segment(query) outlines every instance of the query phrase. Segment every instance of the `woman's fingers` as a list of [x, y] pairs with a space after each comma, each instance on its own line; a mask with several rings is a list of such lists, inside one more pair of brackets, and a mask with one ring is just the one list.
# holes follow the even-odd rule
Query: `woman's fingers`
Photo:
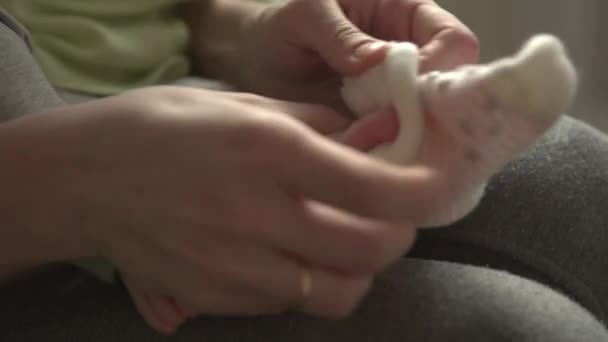
[[431, 70], [447, 70], [460, 65], [474, 63], [477, 61], [479, 53], [479, 43], [475, 35], [461, 22], [453, 15], [439, 6], [434, 1], [418, 1], [421, 3], [414, 8], [411, 16], [412, 24], [411, 39], [421, 47], [421, 72], [425, 72]]
[[399, 130], [399, 122], [396, 114], [392, 108], [370, 114], [353, 123], [347, 130], [339, 134], [333, 136], [335, 140], [360, 151], [367, 152], [378, 146], [392, 141], [397, 137]]
[[363, 217], [404, 222], [413, 222], [428, 205], [429, 198], [440, 184], [433, 170], [420, 166], [415, 166], [406, 168], [393, 166], [353, 150], [328, 139], [309, 132], [302, 134], [294, 131], [289, 141], [280, 146], [284, 154], [295, 156], [288, 160], [274, 159], [266, 166], [271, 177], [280, 181], [280, 185], [287, 191], [302, 197], [315, 200]]
[[421, 72], [450, 69], [459, 65], [473, 63], [477, 61], [479, 50], [479, 43], [473, 32], [457, 18], [432, 0], [387, 0], [379, 1], [357, 0], [338, 0], [350, 20], [356, 22], [360, 28], [374, 37], [388, 41], [412, 41], [421, 48]]
[[330, 272], [323, 269], [311, 267], [310, 269], [304, 268], [304, 272], [308, 272], [306, 276], [310, 277], [308, 294], [304, 296], [295, 308], [300, 311], [313, 315], [333, 319], [345, 317], [352, 313], [367, 293], [372, 284], [373, 280], [372, 276], [356, 276], [346, 275], [335, 272]]
[[325, 105], [279, 100], [247, 93], [234, 93], [229, 95], [233, 97], [239, 102], [248, 104], [294, 118], [316, 131], [322, 134], [329, 134], [343, 130], [350, 124], [351, 120], [344, 115]]
[[164, 334], [173, 334], [184, 321], [201, 313], [215, 315], [261, 315], [276, 314], [290, 309], [328, 318], [338, 318], [346, 316], [353, 311], [370, 288], [372, 276], [352, 276], [324, 269], [313, 265], [300, 262], [284, 253], [275, 253], [272, 261], [249, 252], [244, 248], [241, 260], [225, 258], [224, 266], [238, 261], [238, 271], [226, 267], [224, 272], [232, 274], [223, 276], [223, 281], [215, 281], [211, 278], [207, 278], [202, 281], [187, 284], [197, 284], [196, 288], [189, 289], [189, 293], [197, 293], [194, 297], [182, 298], [179, 305], [172, 298], [146, 291], [126, 278], [125, 283], [139, 312], [150, 326]]
[[274, 314], [289, 310], [302, 311], [317, 316], [332, 318], [338, 318], [350, 314], [367, 292], [371, 284], [372, 275], [356, 276], [348, 275], [301, 261], [286, 253], [276, 251], [271, 261], [268, 257], [259, 258], [259, 254], [244, 249], [240, 258], [227, 258], [225, 264], [239, 262], [238, 267], [225, 268], [224, 281], [205, 281], [196, 287], [200, 294], [196, 299], [184, 300], [187, 316], [191, 317], [201, 312], [219, 315], [259, 315]]
[[[299, 47], [312, 50], [321, 57], [323, 61], [339, 74], [351, 76], [356, 75], [379, 62], [385, 57], [388, 46], [384, 43], [362, 31], [346, 17], [338, 2], [323, 0], [294, 0], [287, 4], [282, 14], [283, 28], [289, 30]], [[310, 25], [311, 19], [314, 19], [315, 25]]]
[[415, 240], [416, 230], [409, 224], [383, 222], [360, 217], [315, 201], [294, 199], [294, 208], [285, 208], [280, 216], [275, 217], [276, 230], [267, 232], [266, 239], [270, 239], [277, 248], [281, 248], [294, 255], [309, 264], [318, 265], [323, 268], [337, 271], [343, 274], [363, 275], [374, 274], [382, 270], [389, 264], [407, 252]]

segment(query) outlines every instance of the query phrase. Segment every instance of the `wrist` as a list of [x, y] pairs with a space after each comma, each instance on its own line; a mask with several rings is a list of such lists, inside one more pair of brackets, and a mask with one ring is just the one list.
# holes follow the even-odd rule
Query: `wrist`
[[0, 275], [36, 267], [41, 265], [88, 257], [94, 255], [93, 251], [84, 240], [79, 226], [80, 208], [79, 184], [82, 177], [82, 157], [87, 139], [74, 126], [80, 120], [75, 113], [54, 113], [38, 114], [10, 121], [0, 125], [0, 188], [0, 230], [4, 236], [0, 241], [0, 255], [3, 260]]

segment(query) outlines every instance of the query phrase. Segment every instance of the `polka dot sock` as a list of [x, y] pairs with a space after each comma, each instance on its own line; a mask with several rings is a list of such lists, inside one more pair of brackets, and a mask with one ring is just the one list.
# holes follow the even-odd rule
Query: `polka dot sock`
[[[446, 225], [460, 219], [472, 211], [482, 197], [486, 182], [509, 162], [523, 153], [558, 120], [574, 99], [577, 86], [577, 73], [559, 39], [549, 35], [539, 35], [528, 40], [517, 54], [483, 65], [469, 65], [445, 72], [432, 72], [418, 76], [417, 68], [418, 52], [414, 45], [407, 43], [395, 43], [383, 63], [358, 77], [344, 80], [343, 95], [345, 101], [354, 112], [362, 116], [389, 108], [394, 114], [399, 127], [395, 139], [371, 149], [370, 153], [385, 160], [402, 165], [423, 165], [434, 169], [441, 184], [426, 218], [416, 224], [422, 228]], [[365, 130], [367, 124], [363, 123], [354, 129]], [[370, 120], [369, 125], [379, 125]]]

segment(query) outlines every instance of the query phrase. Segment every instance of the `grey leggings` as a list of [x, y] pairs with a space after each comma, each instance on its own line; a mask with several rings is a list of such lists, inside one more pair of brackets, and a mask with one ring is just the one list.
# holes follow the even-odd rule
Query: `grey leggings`
[[[297, 314], [252, 318], [203, 317], [189, 323], [172, 339], [160, 336], [147, 327], [138, 315], [122, 287], [103, 283], [74, 267], [65, 265], [0, 288], [0, 341], [210, 341], [251, 341], [262, 342], [285, 341], [498, 341], [608, 341], [608, 334], [603, 326], [608, 307], [608, 140], [602, 134], [572, 119], [565, 119], [522, 159], [510, 165], [491, 182], [488, 193], [480, 207], [465, 220], [449, 228], [423, 232], [413, 251], [380, 276], [371, 293], [352, 317], [341, 321], [329, 322]], [[0, 116], [5, 119], [62, 104], [32, 58], [19, 28], [0, 13], [0, 52]]]

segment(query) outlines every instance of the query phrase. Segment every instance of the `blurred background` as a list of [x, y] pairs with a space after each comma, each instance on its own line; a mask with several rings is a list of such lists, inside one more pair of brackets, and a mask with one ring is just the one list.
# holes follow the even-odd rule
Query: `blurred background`
[[563, 39], [580, 73], [581, 83], [577, 99], [569, 114], [584, 120], [608, 133], [608, 0], [517, 0], [499, 1], [477, 0], [435, 0], [442, 6], [453, 13], [476, 33], [481, 41], [482, 53], [482, 62], [514, 53], [528, 37], [535, 33], [551, 33]]

